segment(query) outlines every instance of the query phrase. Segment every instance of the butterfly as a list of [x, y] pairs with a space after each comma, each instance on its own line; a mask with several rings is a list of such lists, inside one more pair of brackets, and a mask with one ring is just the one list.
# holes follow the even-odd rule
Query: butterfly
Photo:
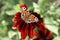
[[24, 11], [22, 11], [21, 16], [22, 20], [23, 20], [27, 23], [29, 23], [38, 22], [38, 18], [36, 16], [32, 14], [28, 11], [24, 9]]

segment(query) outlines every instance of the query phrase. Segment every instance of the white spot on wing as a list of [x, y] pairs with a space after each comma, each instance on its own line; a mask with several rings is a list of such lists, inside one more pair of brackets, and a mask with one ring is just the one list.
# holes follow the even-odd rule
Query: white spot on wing
[[35, 17], [35, 22], [38, 22], [39, 21], [37, 17]]

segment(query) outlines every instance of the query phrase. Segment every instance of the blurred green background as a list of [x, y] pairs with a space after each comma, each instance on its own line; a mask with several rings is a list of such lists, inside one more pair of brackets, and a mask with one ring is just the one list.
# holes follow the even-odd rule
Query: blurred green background
[[[18, 31], [17, 30], [13, 30], [12, 27], [13, 24], [12, 19], [14, 16], [13, 16], [16, 12], [20, 11], [20, 7], [19, 9], [20, 4], [24, 2], [25, 3], [27, 4], [29, 10], [33, 10], [41, 15], [41, 17], [45, 18], [44, 19], [45, 24], [46, 22], [46, 27], [50, 30], [56, 34], [57, 34], [57, 38], [56, 36], [53, 40], [60, 40], [60, 0], [0, 0], [0, 40], [19, 40], [20, 36], [19, 38]], [[28, 40], [27, 38], [26, 40]]]

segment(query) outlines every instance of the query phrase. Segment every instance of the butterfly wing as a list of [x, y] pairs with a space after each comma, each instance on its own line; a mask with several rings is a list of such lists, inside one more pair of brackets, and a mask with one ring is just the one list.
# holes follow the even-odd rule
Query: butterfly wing
[[32, 24], [34, 22], [38, 22], [38, 18], [32, 14], [29, 16], [28, 22], [29, 20]]
[[34, 15], [32, 14], [28, 11], [23, 11], [21, 15], [21, 18], [27, 23], [29, 23], [38, 22], [38, 18]]

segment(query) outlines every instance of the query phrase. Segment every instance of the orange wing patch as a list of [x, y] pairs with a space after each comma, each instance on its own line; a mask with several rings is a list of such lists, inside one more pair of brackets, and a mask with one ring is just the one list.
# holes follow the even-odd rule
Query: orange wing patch
[[22, 14], [28, 15], [31, 14], [27, 11], [22, 11]]
[[36, 21], [33, 19], [35, 19], [34, 15], [31, 14], [29, 18], [29, 20], [30, 18], [32, 22]]

